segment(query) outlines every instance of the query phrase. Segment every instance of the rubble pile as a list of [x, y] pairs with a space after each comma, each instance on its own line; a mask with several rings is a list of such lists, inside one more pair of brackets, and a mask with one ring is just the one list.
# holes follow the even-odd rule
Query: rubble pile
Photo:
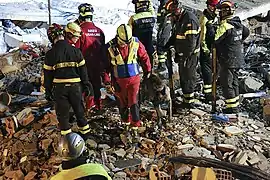
[[[138, 136], [134, 135], [131, 131], [126, 131], [125, 127], [120, 123], [120, 118], [116, 108], [107, 109], [105, 115], [100, 116], [92, 116], [88, 118], [93, 134], [93, 138], [86, 141], [87, 149], [87, 154], [91, 162], [100, 162], [114, 179], [137, 178], [148, 179], [151, 174], [151, 169], [156, 168], [162, 177], [181, 177], [192, 172], [193, 166], [187, 165], [176, 168], [168, 162], [168, 158], [183, 155], [191, 157], [200, 157], [221, 160], [247, 166], [252, 166], [265, 172], [270, 173], [270, 153], [269, 149], [270, 145], [270, 127], [265, 127], [262, 122], [245, 117], [239, 117], [237, 122], [232, 122], [225, 124], [211, 120], [211, 115], [199, 109], [192, 109], [190, 112], [186, 111], [182, 111], [175, 115], [171, 123], [167, 123], [163, 129], [156, 128], [156, 112], [148, 107], [143, 107], [142, 118], [145, 123], [145, 127], [139, 128]], [[24, 108], [11, 114], [6, 113], [6, 117], [2, 118], [2, 122], [5, 128], [0, 136], [1, 141], [0, 150], [0, 161], [1, 166], [0, 177], [4, 178], [23, 179], [47, 179], [58, 171], [61, 163], [61, 159], [57, 154], [58, 141], [60, 137], [60, 133], [57, 127], [58, 123], [54, 112], [45, 108], [44, 100], [40, 99]], [[73, 128], [74, 133], [78, 131], [77, 126], [74, 123]]]

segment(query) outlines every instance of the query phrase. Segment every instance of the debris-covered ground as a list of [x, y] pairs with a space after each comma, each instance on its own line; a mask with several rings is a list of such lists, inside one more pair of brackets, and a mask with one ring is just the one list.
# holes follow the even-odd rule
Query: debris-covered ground
[[[245, 169], [249, 166], [258, 169], [257, 176], [261, 179], [269, 179], [270, 167], [270, 128], [267, 122], [270, 114], [269, 103], [267, 77], [260, 68], [268, 72], [269, 40], [265, 36], [263, 40], [255, 37], [253, 45], [248, 42], [246, 53], [247, 67], [240, 72], [240, 76], [242, 92], [242, 112], [239, 117], [231, 117], [229, 122], [212, 120], [208, 105], [203, 104], [197, 109], [193, 109], [189, 111], [179, 110], [173, 116], [172, 121], [167, 123], [161, 130], [156, 127], [157, 115], [150, 103], [145, 102], [141, 108], [141, 115], [145, 125], [139, 129], [139, 133], [136, 137], [121, 124], [117, 108], [113, 106], [114, 102], [107, 97], [104, 101], [105, 106], [103, 115], [91, 115], [87, 118], [92, 128], [93, 138], [86, 141], [88, 149], [87, 154], [92, 162], [100, 162], [114, 179], [148, 179], [158, 172], [157, 176], [184, 179], [189, 179], [192, 171], [196, 164], [203, 161], [190, 160], [190, 164], [171, 164], [167, 159], [181, 155], [189, 157], [199, 157], [216, 160], [221, 163], [213, 163], [219, 165], [224, 165], [220, 162], [230, 162], [238, 165], [240, 172], [229, 166], [216, 167], [212, 164], [206, 164], [205, 167], [213, 167], [216, 174], [227, 173], [227, 177], [237, 177], [241, 179], [252, 179], [254, 175], [244, 172], [253, 170]], [[0, 179], [46, 179], [58, 172], [62, 160], [57, 154], [57, 149], [60, 133], [57, 127], [58, 123], [52, 105], [45, 101], [40, 90], [43, 48], [34, 48], [38, 56], [27, 60], [24, 66], [16, 67], [20, 70], [7, 73], [1, 81], [2, 91], [11, 93], [11, 102], [5, 92], [0, 95], [0, 99], [2, 103], [0, 107], [1, 122], [0, 149]], [[24, 51], [20, 50], [11, 55], [17, 63], [16, 57], [22, 57], [23, 52], [28, 55], [32, 50]], [[219, 106], [225, 105], [221, 97], [218, 102]], [[75, 123], [72, 129], [76, 132], [77, 128]]]

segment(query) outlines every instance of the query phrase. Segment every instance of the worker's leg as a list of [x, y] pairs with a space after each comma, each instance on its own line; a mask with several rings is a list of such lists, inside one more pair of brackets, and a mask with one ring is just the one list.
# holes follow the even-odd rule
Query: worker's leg
[[184, 59], [180, 60], [179, 65], [180, 81], [183, 93], [184, 99], [184, 103], [188, 105], [193, 104], [195, 100], [194, 97], [194, 93], [196, 78], [196, 68], [198, 63], [197, 56], [195, 55], [190, 56], [192, 57], [188, 57]]
[[79, 83], [75, 83], [71, 85], [73, 86], [68, 87], [70, 88], [69, 95], [69, 100], [73, 109], [77, 119], [77, 123], [79, 128], [80, 133], [82, 134], [86, 134], [90, 132], [90, 128], [85, 118], [85, 111], [82, 99], [82, 91], [81, 84]]
[[232, 71], [233, 70], [226, 67], [222, 66], [221, 65], [220, 74], [220, 81], [224, 97], [225, 97], [226, 109], [225, 107], [224, 113], [234, 113], [233, 111], [235, 107], [237, 108], [239, 104], [239, 96], [236, 95], [234, 85], [234, 76]]
[[140, 110], [138, 102], [138, 96], [140, 85], [140, 76], [133, 76], [135, 77], [131, 77], [128, 86], [128, 106], [130, 109], [130, 111], [132, 119], [132, 125], [135, 127], [139, 127], [141, 124], [140, 116], [139, 111]]
[[70, 104], [68, 98], [68, 88], [67, 88], [63, 85], [56, 85], [54, 89], [54, 96], [56, 104], [56, 111], [57, 119], [58, 119], [61, 132], [62, 135], [65, 135], [71, 132], [70, 126], [69, 123], [69, 114]]
[[114, 81], [115, 95], [116, 95], [118, 100], [119, 100], [119, 111], [121, 118], [121, 120], [125, 123], [130, 123], [129, 115], [128, 100], [127, 87], [128, 79], [126, 78], [122, 78], [124, 79], [117, 79], [115, 83]]
[[212, 90], [212, 75], [211, 64], [211, 60], [210, 56], [205, 53], [202, 51], [200, 54], [200, 63], [202, 75], [203, 80], [204, 84], [203, 88], [203, 92], [206, 98], [206, 99], [211, 100]]

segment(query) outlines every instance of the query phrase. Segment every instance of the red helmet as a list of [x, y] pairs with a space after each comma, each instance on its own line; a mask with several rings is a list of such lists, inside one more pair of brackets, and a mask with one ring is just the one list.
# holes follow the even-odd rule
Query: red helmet
[[57, 37], [61, 35], [64, 35], [64, 29], [61, 25], [54, 23], [50, 26], [49, 27], [47, 31], [47, 34], [50, 41], [53, 43], [53, 42], [55, 39]]
[[207, 0], [206, 4], [214, 7], [219, 3], [219, 0]]

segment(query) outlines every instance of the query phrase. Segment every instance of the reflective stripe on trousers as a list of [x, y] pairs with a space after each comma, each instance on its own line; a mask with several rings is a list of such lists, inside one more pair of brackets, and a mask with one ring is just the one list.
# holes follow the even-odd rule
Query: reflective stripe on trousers
[[238, 107], [240, 103], [239, 102], [239, 96], [229, 99], [225, 100], [226, 106], [226, 108], [233, 108]]

